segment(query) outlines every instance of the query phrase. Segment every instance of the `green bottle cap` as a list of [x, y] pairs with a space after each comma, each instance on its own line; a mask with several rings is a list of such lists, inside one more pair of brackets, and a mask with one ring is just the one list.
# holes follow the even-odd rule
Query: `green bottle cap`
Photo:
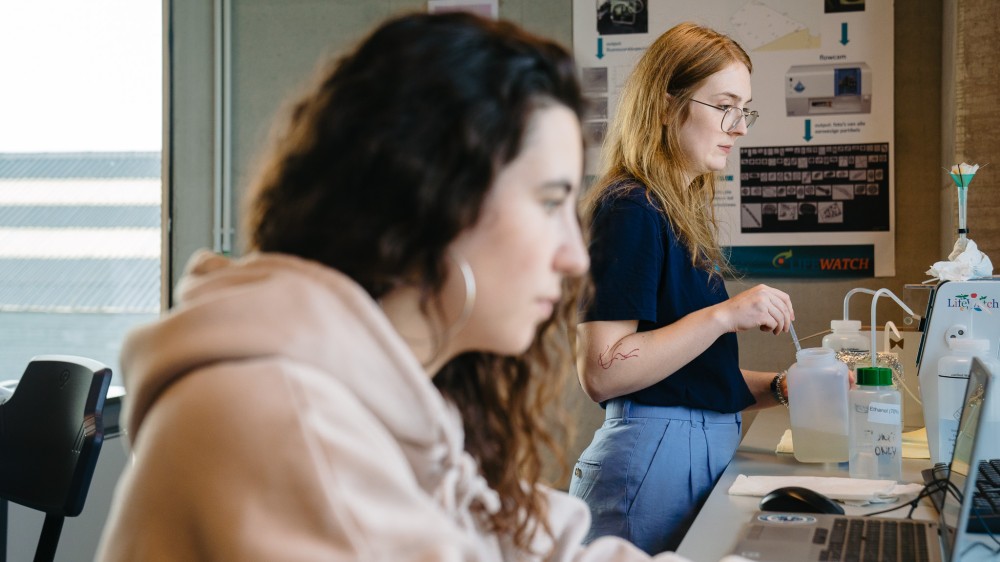
[[887, 386], [892, 385], [892, 369], [885, 367], [858, 367], [856, 371], [858, 385], [877, 386]]

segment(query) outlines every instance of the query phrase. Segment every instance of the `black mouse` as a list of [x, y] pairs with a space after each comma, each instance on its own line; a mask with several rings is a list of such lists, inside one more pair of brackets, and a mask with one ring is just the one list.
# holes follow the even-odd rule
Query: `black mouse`
[[761, 499], [759, 509], [763, 511], [774, 511], [803, 513], [844, 514], [844, 509], [834, 501], [826, 496], [807, 488], [795, 486], [776, 488]]

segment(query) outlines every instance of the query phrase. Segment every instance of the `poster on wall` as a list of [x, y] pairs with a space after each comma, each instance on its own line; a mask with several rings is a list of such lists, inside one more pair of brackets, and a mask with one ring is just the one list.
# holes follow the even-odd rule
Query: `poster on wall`
[[878, 277], [894, 275], [893, 80], [893, 8], [890, 0], [608, 0], [574, 0], [574, 49], [584, 90], [591, 106], [583, 126], [592, 146], [587, 153], [587, 176], [598, 175], [598, 147], [613, 116], [618, 94], [636, 62], [659, 35], [677, 23], [692, 21], [732, 36], [749, 54], [753, 63], [751, 107], [761, 115], [747, 136], [740, 138], [725, 170], [717, 176], [716, 213], [721, 227], [720, 240], [730, 251], [732, 266], [750, 276], [791, 277]]

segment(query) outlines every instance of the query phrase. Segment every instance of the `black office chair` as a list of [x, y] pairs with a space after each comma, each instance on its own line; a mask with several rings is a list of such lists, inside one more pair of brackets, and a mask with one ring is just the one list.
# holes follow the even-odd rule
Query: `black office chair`
[[34, 561], [53, 561], [65, 516], [78, 516], [83, 508], [104, 437], [103, 410], [111, 379], [111, 370], [95, 361], [83, 357], [51, 355], [34, 357], [29, 363], [12, 396], [0, 408], [0, 526], [0, 561], [6, 561], [7, 500], [46, 513]]

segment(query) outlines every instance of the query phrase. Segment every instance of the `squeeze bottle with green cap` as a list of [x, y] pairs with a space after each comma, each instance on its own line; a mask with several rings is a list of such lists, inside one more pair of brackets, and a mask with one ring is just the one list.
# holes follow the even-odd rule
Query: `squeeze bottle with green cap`
[[902, 412], [901, 395], [893, 386], [892, 369], [883, 367], [857, 367], [857, 386], [849, 392], [850, 453], [849, 472], [851, 477], [858, 478], [900, 481], [902, 477]]

